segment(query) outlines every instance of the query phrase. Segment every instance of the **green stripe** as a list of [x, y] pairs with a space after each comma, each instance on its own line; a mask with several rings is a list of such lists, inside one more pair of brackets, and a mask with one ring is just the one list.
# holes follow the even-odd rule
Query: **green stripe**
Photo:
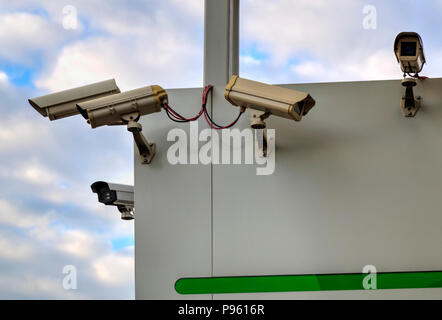
[[[239, 293], [282, 292], [317, 291], [346, 290], [364, 290], [363, 283], [363, 279], [369, 275], [364, 273], [357, 274], [327, 274], [305, 275], [285, 275], [263, 276], [221, 277], [193, 278], [181, 278], [175, 284], [175, 290], [181, 294], [216, 294]], [[376, 273], [376, 279], [377, 289], [399, 289], [422, 288], [438, 288], [442, 287], [442, 271], [433, 271], [429, 272], [406, 272]]]

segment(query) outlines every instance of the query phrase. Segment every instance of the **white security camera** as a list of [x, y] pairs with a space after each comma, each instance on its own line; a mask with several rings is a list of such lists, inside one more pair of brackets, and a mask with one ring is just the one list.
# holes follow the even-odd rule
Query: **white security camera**
[[100, 98], [86, 101], [77, 104], [78, 110], [93, 128], [105, 125], [127, 125], [128, 131], [132, 132], [142, 163], [150, 163], [155, 153], [155, 144], [149, 144], [145, 137], [141, 134], [142, 126], [137, 122], [141, 116], [156, 112], [160, 112], [162, 107], [168, 103], [168, 97], [166, 92], [162, 87], [155, 85], [145, 87]]
[[251, 115], [251, 126], [255, 129], [261, 129], [265, 128], [264, 119], [271, 115], [282, 117], [296, 121], [300, 121], [309, 111], [315, 104], [315, 100], [307, 93], [267, 84], [246, 79], [233, 75], [226, 87], [225, 94], [225, 98], [233, 105], [243, 108], [249, 108]]
[[77, 103], [83, 101], [120, 93], [120, 91], [116, 84], [114, 79], [104, 81], [84, 86], [58, 92], [39, 97], [28, 99], [28, 100], [32, 107], [45, 117], [47, 117], [51, 120], [55, 120], [71, 116], [78, 114]]
[[99, 202], [108, 205], [116, 206], [121, 214], [121, 219], [126, 220], [130, 220], [134, 219], [134, 187], [127, 185], [110, 183], [102, 181], [96, 181], [91, 186], [92, 191], [97, 194]]
[[421, 71], [426, 61], [425, 58], [422, 39], [421, 39], [420, 35], [414, 32], [403, 32], [398, 34], [395, 40], [394, 45], [394, 50], [398, 63], [400, 63], [401, 69], [404, 73], [404, 74], [408, 74], [412, 73], [417, 74]]

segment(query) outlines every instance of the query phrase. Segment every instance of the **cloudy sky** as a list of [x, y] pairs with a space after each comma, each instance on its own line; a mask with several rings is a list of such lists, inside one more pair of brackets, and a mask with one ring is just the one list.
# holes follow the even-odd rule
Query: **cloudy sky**
[[[52, 122], [42, 117], [27, 104], [27, 98], [114, 77], [120, 89], [126, 90], [156, 83], [166, 88], [202, 86], [203, 0], [124, 1], [110, 0], [35, 1], [31, 0], [12, 1], [0, 0], [0, 298], [85, 299], [134, 298], [133, 222], [121, 221], [115, 209], [98, 204], [89, 187], [96, 179], [133, 184], [133, 150], [131, 138], [124, 127], [104, 127], [93, 130], [80, 118], [74, 117]], [[417, 31], [423, 36], [428, 64], [423, 74], [434, 77], [442, 76], [442, 43], [438, 31], [442, 29], [442, 0], [393, 0], [387, 1], [333, 0], [243, 0], [241, 4], [240, 71], [241, 76], [271, 83], [289, 83], [388, 79], [400, 78], [401, 74], [392, 51], [393, 39], [400, 31]], [[66, 264], [77, 267], [78, 289], [69, 291], [62, 288], [63, 268]], [[376, 8], [376, 25], [374, 29], [364, 29], [364, 7]], [[73, 5], [77, 12], [77, 24], [75, 29], [68, 28], [66, 5]]]

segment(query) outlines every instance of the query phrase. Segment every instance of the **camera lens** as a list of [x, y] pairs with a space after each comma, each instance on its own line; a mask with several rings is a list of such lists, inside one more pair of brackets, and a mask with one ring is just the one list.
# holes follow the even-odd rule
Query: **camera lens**
[[416, 55], [417, 47], [417, 43], [415, 42], [403, 42], [401, 48], [401, 56], [414, 56]]

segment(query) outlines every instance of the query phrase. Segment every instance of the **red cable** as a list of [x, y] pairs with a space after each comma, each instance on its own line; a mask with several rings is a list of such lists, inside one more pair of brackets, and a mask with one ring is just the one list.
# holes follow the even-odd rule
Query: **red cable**
[[166, 103], [166, 108], [171, 112], [174, 117], [175, 118], [179, 120], [192, 121], [193, 121], [199, 118], [199, 117], [202, 113], [203, 110], [201, 108], [201, 111], [194, 117], [190, 118], [186, 118], [178, 113], [167, 104]]
[[178, 113], [167, 104], [165, 104], [165, 108], [169, 111], [171, 116], [177, 120], [184, 121], [194, 121], [198, 119], [203, 113], [206, 121], [209, 125], [212, 128], [216, 130], [224, 129], [228, 128], [232, 126], [238, 121], [239, 117], [239, 116], [231, 123], [228, 125], [224, 126], [220, 126], [214, 123], [211, 120], [207, 113], [206, 106], [207, 98], [208, 94], [213, 87], [214, 86], [208, 85], [203, 89], [202, 100], [202, 107], [198, 114], [195, 116], [191, 118], [186, 118]]
[[218, 127], [216, 127], [213, 125], [212, 124], [208, 118], [208, 116], [205, 109], [204, 114], [205, 118], [207, 123], [208, 123], [210, 127], [216, 130], [226, 129], [231, 127], [236, 124], [236, 123], [239, 119], [239, 116], [231, 123], [229, 125]]
[[[186, 118], [174, 110], [167, 104], [165, 106], [172, 114], [172, 116], [178, 120], [189, 121], [194, 121], [198, 119], [201, 115], [203, 113], [203, 109], [205, 108], [202, 107], [199, 113], [195, 116], [191, 118]], [[206, 86], [203, 91], [202, 100], [203, 106], [205, 103], [208, 92], [212, 86]]]
[[192, 121], [197, 120], [199, 118], [203, 111], [201, 108], [201, 111], [199, 113], [199, 114], [192, 118], [186, 118], [181, 115], [174, 110], [168, 105], [166, 103], [166, 108], [170, 111], [175, 118], [179, 120]]

